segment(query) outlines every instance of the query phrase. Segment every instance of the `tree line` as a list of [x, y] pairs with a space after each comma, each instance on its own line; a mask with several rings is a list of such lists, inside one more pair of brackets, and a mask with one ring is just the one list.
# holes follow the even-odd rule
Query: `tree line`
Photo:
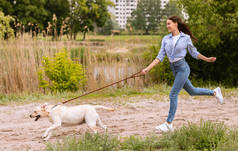
[[[113, 15], [108, 12], [108, 7], [113, 7], [116, 5], [109, 0], [29, 0], [0, 0], [0, 10], [6, 15], [11, 16], [14, 20], [14, 24], [11, 22], [11, 26], [14, 30], [15, 36], [17, 37], [21, 35], [25, 32], [30, 32], [32, 36], [36, 36], [41, 33], [45, 36], [51, 35], [55, 39], [62, 36], [62, 35], [67, 34], [69, 39], [75, 39], [78, 32], [82, 32], [84, 36], [83, 37], [84, 40], [87, 32], [97, 29], [98, 33], [105, 34], [111, 34], [111, 30], [115, 29], [120, 29], [118, 24], [116, 23], [116, 19]], [[161, 21], [163, 16], [169, 16], [173, 14], [181, 15], [181, 10], [177, 6], [176, 1], [172, 0], [166, 5], [164, 9], [161, 8], [161, 0], [139, 0], [136, 10], [133, 11], [132, 16], [128, 18], [128, 22], [127, 29], [136, 31], [141, 30], [143, 33], [148, 34], [151, 32], [156, 32]]]
[[229, 86], [238, 86], [238, 60], [237, 62], [238, 54], [238, 0], [208, 0], [179, 0], [180, 5], [182, 5], [189, 16], [187, 21], [193, 34], [197, 37], [198, 41], [197, 43], [194, 43], [198, 50], [203, 54], [207, 56], [215, 56], [218, 58], [214, 64], [210, 64], [203, 62], [195, 61], [189, 55], [187, 59], [191, 64], [192, 75], [195, 79], [199, 78], [203, 81], [211, 81], [218, 82], [224, 85]]
[[85, 34], [89, 31], [93, 31], [96, 26], [101, 28], [109, 17], [109, 13], [107, 9], [108, 6], [113, 6], [113, 3], [109, 0], [55, 0], [0, 0], [0, 9], [5, 15], [9, 15], [14, 18], [15, 22], [12, 26], [14, 30], [16, 36], [16, 31], [21, 31], [32, 32], [33, 36], [41, 32], [46, 35], [52, 35], [56, 39], [59, 34], [69, 33], [71, 39], [75, 39], [78, 32], [82, 32], [85, 39]]

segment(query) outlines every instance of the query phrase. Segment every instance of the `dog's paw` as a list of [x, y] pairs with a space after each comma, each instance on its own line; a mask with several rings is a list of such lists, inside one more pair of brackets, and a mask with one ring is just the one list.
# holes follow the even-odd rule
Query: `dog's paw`
[[50, 135], [44, 135], [42, 136], [43, 140], [44, 141], [48, 141], [50, 137]]
[[44, 138], [43, 141], [48, 141], [49, 138]]
[[44, 139], [49, 135], [46, 133], [41, 137]]

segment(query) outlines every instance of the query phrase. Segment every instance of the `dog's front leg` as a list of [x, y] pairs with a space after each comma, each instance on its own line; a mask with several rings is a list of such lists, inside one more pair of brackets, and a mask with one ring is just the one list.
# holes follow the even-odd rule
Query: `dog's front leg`
[[61, 123], [56, 123], [54, 124], [46, 130], [43, 136], [43, 137], [45, 141], [49, 139], [51, 137], [52, 131], [53, 130], [61, 126]]
[[43, 136], [44, 140], [48, 140], [51, 136], [52, 131], [51, 133], [51, 131], [61, 126], [61, 119], [58, 117], [53, 117], [52, 119], [53, 125], [46, 130]]

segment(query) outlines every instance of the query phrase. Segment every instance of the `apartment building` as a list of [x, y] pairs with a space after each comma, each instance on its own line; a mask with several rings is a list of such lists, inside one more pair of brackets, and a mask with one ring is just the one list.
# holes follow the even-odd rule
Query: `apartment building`
[[[137, 5], [137, 4], [139, 0], [112, 0], [110, 1], [114, 2], [115, 6], [114, 8], [109, 8], [109, 10], [116, 18], [116, 20], [120, 27], [123, 29], [126, 27], [128, 17], [131, 17], [131, 13], [136, 9]], [[170, 0], [161, 0], [161, 8], [165, 8], [164, 7], [167, 3]]]

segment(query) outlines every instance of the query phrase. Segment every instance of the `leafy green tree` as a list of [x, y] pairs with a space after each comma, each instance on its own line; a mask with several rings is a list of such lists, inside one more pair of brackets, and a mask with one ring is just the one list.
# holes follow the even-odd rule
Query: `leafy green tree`
[[74, 39], [76, 39], [76, 35], [79, 31], [83, 33], [83, 40], [85, 40], [85, 36], [88, 31], [94, 31], [95, 27], [95, 26], [102, 27], [105, 23], [109, 17], [109, 14], [107, 8], [108, 6], [112, 6], [114, 4], [109, 0], [71, 0], [70, 8], [71, 8], [70, 22], [71, 26], [72, 33], [74, 34]]
[[58, 23], [57, 24], [59, 29], [62, 23], [63, 19], [67, 17], [69, 14], [69, 2], [66, 0], [1, 0], [0, 3], [0, 10], [4, 12], [6, 15], [10, 15], [19, 20], [22, 24], [27, 25], [30, 23], [36, 25], [41, 29], [42, 29], [48, 25], [48, 21], [51, 21], [52, 19], [53, 14], [56, 14]]
[[166, 25], [167, 23], [166, 22], [169, 17], [174, 16], [178, 16], [183, 19], [184, 18], [182, 13], [182, 9], [180, 5], [178, 4], [177, 0], [170, 0], [165, 6], [163, 10], [162, 9], [163, 18], [161, 20], [160, 24], [158, 25], [159, 33], [162, 37], [163, 36], [168, 34], [168, 31]]
[[120, 30], [120, 26], [116, 20], [116, 17], [114, 15], [110, 15], [112, 16], [110, 17], [112, 22], [112, 28], [115, 30]]
[[15, 11], [13, 5], [13, 0], [1, 0], [0, 3], [0, 11], [4, 12], [4, 14], [9, 15], [13, 15], [14, 11]]
[[159, 23], [160, 23], [162, 17], [161, 10], [162, 12], [161, 5], [161, 1], [159, 0], [140, 0], [137, 5], [137, 7], [132, 13], [131, 17], [128, 21], [134, 29], [138, 30], [142, 30], [146, 33], [144, 34], [149, 34], [150, 31], [156, 31]]
[[[52, 20], [52, 16], [55, 14], [57, 18], [57, 24], [56, 22], [57, 28], [57, 35], [58, 33], [59, 35], [60, 29], [64, 20], [69, 16], [70, 12], [70, 4], [68, 0], [46, 0], [45, 8], [47, 12], [48, 16], [47, 14], [47, 19], [45, 20], [50, 21]], [[44, 24], [44, 27], [47, 27], [48, 23], [46, 21]]]
[[177, 0], [169, 0], [169, 1], [165, 6], [164, 10], [163, 11], [163, 15], [167, 17], [167, 18], [171, 16], [181, 16], [179, 17], [183, 18], [182, 10], [179, 5], [178, 6]]
[[47, 12], [44, 7], [45, 7], [46, 1], [44, 0], [8, 0], [1, 0], [0, 4], [0, 8], [5, 14], [10, 15], [19, 19], [21, 23], [25, 24], [26, 26], [29, 22], [35, 24], [36, 24], [41, 28], [43, 28], [45, 23], [47, 19]]
[[109, 35], [113, 32], [110, 31], [115, 30], [120, 30], [120, 27], [116, 21], [115, 16], [111, 14], [110, 13], [110, 18], [106, 21], [103, 27], [99, 29], [99, 34]]
[[193, 33], [199, 40], [195, 45], [200, 52], [208, 56], [217, 56], [217, 61], [213, 64], [206, 64], [208, 63], [193, 61], [189, 56], [188, 60], [193, 65], [191, 65], [193, 76], [197, 78], [201, 78], [203, 80], [210, 80], [223, 83], [224, 84], [232, 86], [238, 86], [238, 60], [237, 62], [238, 54], [237, 50], [238, 46], [238, 1], [236, 0], [179, 0], [180, 4], [182, 5], [186, 12], [189, 16], [188, 21], [190, 28]]
[[0, 39], [6, 39], [12, 37], [13, 37], [14, 33], [14, 30], [11, 28], [10, 23], [11, 22], [15, 21], [14, 20], [14, 18], [10, 16], [5, 16], [3, 12], [0, 11]]
[[112, 28], [113, 30], [113, 23], [110, 17], [105, 23], [103, 27], [101, 28], [99, 28], [99, 34], [110, 35], [111, 33]]
[[163, 16], [163, 17], [159, 25], [158, 26], [158, 31], [159, 35], [163, 36], [162, 37], [168, 34], [169, 34], [166, 24], [167, 24], [167, 21], [168, 17], [167, 16]]

